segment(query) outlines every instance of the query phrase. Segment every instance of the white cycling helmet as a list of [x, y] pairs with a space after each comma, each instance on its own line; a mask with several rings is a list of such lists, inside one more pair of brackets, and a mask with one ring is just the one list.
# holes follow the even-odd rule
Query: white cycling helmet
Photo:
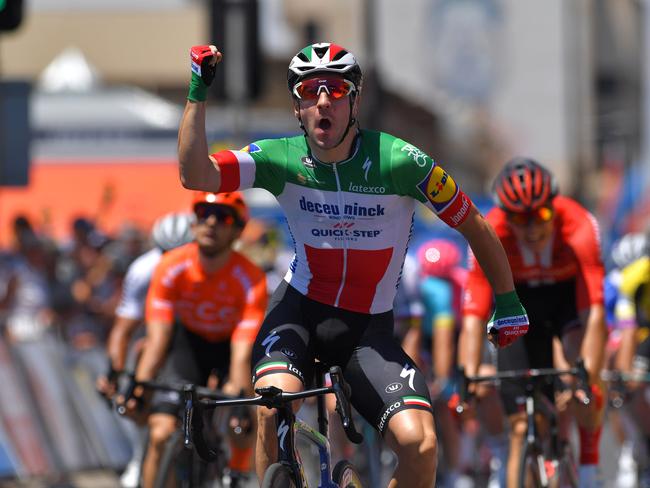
[[293, 57], [290, 62], [287, 75], [287, 80], [289, 92], [293, 93], [294, 86], [303, 79], [316, 73], [327, 73], [340, 75], [347, 79], [354, 84], [357, 91], [361, 91], [362, 73], [359, 65], [354, 55], [343, 47], [333, 43], [322, 42], [309, 45], [304, 48]]
[[151, 237], [155, 245], [163, 251], [167, 251], [188, 243], [194, 240], [194, 235], [191, 228], [194, 221], [194, 215], [187, 213], [171, 213], [163, 216], [156, 220], [153, 226]]
[[615, 242], [612, 248], [611, 255], [613, 261], [618, 268], [622, 268], [640, 258], [646, 253], [647, 237], [645, 233], [628, 233]]

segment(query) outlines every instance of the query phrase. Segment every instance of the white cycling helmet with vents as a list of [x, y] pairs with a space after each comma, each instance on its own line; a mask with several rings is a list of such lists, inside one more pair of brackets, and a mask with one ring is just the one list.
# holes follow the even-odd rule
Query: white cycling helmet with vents
[[192, 225], [195, 219], [193, 214], [185, 213], [171, 213], [163, 216], [156, 220], [153, 226], [151, 237], [154, 244], [163, 251], [168, 251], [175, 248], [193, 241], [194, 237], [192, 229]]
[[288, 70], [287, 79], [289, 92], [293, 92], [294, 86], [303, 79], [315, 73], [322, 73], [339, 74], [354, 84], [358, 93], [361, 89], [362, 73], [358, 63], [354, 55], [344, 48], [336, 44], [323, 42], [312, 44], [304, 48], [291, 59]]

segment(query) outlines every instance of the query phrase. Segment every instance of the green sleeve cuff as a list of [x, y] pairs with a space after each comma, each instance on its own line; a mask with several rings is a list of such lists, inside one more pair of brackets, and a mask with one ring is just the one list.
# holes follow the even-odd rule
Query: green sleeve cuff
[[208, 88], [199, 76], [194, 73], [192, 73], [187, 99], [194, 102], [202, 102], [207, 100], [207, 96]]

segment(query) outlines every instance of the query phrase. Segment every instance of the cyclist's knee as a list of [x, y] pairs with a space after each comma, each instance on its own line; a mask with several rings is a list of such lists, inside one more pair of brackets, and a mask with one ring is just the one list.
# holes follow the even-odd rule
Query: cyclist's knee
[[520, 441], [522, 442], [527, 430], [527, 426], [526, 419], [524, 414], [516, 414], [509, 417], [510, 427], [510, 434], [511, 440]]
[[162, 447], [167, 442], [174, 432], [177, 426], [176, 425], [177, 420], [174, 416], [158, 414], [159, 415], [152, 415], [149, 420], [149, 444], [151, 448], [157, 449]]
[[389, 422], [387, 440], [397, 455], [400, 463], [412, 465], [423, 471], [435, 470], [437, 462], [438, 443], [431, 414], [421, 410], [405, 410], [395, 415]]

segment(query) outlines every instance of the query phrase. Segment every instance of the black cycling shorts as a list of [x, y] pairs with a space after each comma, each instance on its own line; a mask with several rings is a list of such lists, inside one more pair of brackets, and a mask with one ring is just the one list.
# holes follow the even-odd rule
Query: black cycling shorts
[[366, 420], [383, 434], [390, 418], [399, 411], [410, 408], [431, 411], [431, 402], [427, 385], [421, 372], [403, 350], [393, 334], [393, 313], [369, 314], [358, 313], [323, 304], [308, 298], [283, 281], [276, 290], [269, 304], [269, 311], [259, 332], [253, 349], [254, 381], [264, 376], [279, 372], [293, 374], [307, 386], [312, 384], [314, 358], [328, 366], [337, 365], [341, 367], [345, 380], [351, 385], [351, 404]]
[[[225, 379], [229, 368], [230, 358], [230, 342], [209, 342], [204, 338], [191, 332], [182, 325], [177, 324], [164, 363], [156, 379], [157, 381], [178, 384], [190, 383], [205, 386], [211, 374], [216, 374], [223, 383]], [[166, 413], [180, 416], [184, 407], [181, 394], [171, 391], [155, 391], [151, 403], [151, 413]]]
[[[567, 332], [581, 326], [576, 305], [576, 287], [574, 279], [553, 284], [531, 287], [517, 285], [516, 290], [529, 318], [530, 325], [528, 333], [517, 340], [511, 345], [497, 351], [497, 365], [499, 371], [517, 370], [535, 368], [553, 368], [553, 354], [552, 345], [554, 337], [561, 337]], [[506, 412], [510, 415], [523, 410], [525, 398], [525, 390], [522, 382], [517, 380], [502, 380], [500, 391]], [[553, 402], [553, 386], [550, 384], [543, 389], [546, 396]]]

